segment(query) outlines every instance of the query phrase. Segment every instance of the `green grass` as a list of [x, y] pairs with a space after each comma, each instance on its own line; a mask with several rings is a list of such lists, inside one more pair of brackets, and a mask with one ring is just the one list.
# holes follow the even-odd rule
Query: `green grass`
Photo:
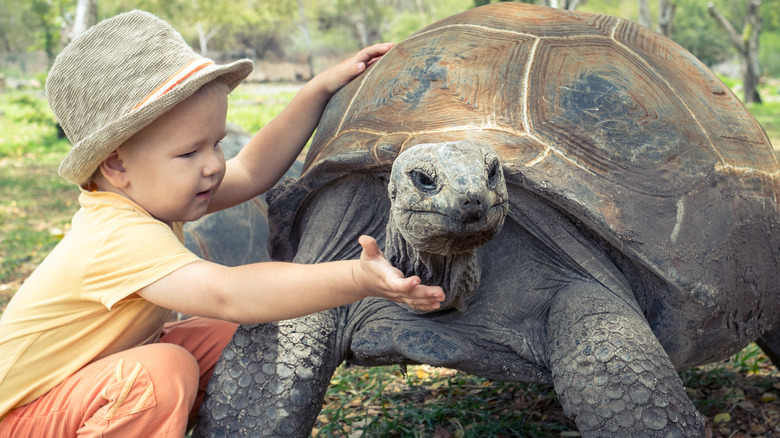
[[27, 155], [14, 159], [0, 159], [0, 241], [0, 284], [5, 283], [12, 279], [19, 279], [18, 270], [29, 271], [31, 265], [37, 265], [61, 238], [67, 229], [71, 217], [77, 208], [77, 188], [57, 175], [56, 168], [61, 158], [61, 154], [38, 154], [34, 158]]
[[0, 94], [0, 158], [7, 157], [35, 156], [67, 153], [69, 143], [58, 130], [55, 119], [44, 98], [42, 91], [24, 91]]
[[280, 113], [296, 93], [292, 89], [298, 86], [277, 86], [278, 90], [258, 97], [257, 87], [251, 84], [245, 84], [233, 91], [229, 97], [229, 104], [228, 121], [237, 124], [246, 130], [251, 133], [257, 132], [263, 126], [274, 117]]
[[70, 146], [58, 130], [53, 116], [39, 90], [0, 94], [0, 309], [4, 308], [11, 295], [5, 292], [16, 290], [22, 279], [32, 271], [61, 238], [76, 207], [77, 189], [56, 174], [56, 168]]
[[434, 436], [437, 430], [446, 430], [454, 437], [490, 437], [513, 436], [533, 437], [556, 436], [565, 431], [576, 431], [574, 424], [563, 416], [557, 397], [551, 385], [497, 382], [450, 370], [422, 365], [403, 368], [399, 366], [366, 368], [341, 366], [333, 377], [323, 409], [313, 432], [314, 436], [344, 436], [360, 432], [364, 436], [386, 436], [409, 437]]

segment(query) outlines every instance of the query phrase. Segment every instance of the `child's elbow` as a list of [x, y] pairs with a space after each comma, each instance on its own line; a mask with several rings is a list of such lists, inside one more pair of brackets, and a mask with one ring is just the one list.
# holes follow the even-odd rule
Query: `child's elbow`
[[213, 282], [213, 290], [209, 292], [210, 297], [209, 302], [210, 307], [209, 311], [214, 313], [216, 318], [226, 321], [239, 324], [249, 324], [258, 323], [258, 317], [253, 310], [254, 306], [251, 299], [247, 294], [247, 286], [238, 281], [234, 272], [235, 268], [220, 266], [216, 273], [218, 280]]

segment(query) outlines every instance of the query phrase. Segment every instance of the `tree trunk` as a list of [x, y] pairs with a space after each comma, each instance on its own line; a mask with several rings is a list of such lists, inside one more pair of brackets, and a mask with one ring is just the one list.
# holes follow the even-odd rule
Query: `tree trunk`
[[741, 58], [741, 67], [743, 75], [744, 103], [761, 103], [762, 101], [757, 89], [760, 75], [760, 66], [758, 60], [758, 39], [761, 27], [761, 21], [759, 13], [760, 0], [747, 0], [747, 12], [745, 20], [745, 27], [740, 35], [731, 24], [716, 8], [712, 2], [707, 5], [710, 14], [726, 32]]
[[299, 23], [299, 27], [303, 35], [306, 51], [306, 56], [309, 73], [309, 79], [313, 78], [315, 74], [314, 70], [311, 37], [307, 19], [305, 13], [305, 5], [303, 0], [297, 0], [298, 11], [300, 20]]
[[673, 23], [676, 6], [673, 0], [659, 0], [659, 7], [658, 32], [667, 37], [672, 38]]
[[651, 27], [651, 22], [650, 9], [648, 4], [648, 0], [638, 0], [639, 18], [639, 24], [649, 28]]
[[198, 34], [199, 48], [199, 53], [203, 56], [208, 56], [208, 44], [210, 40], [217, 33], [218, 29], [217, 27], [212, 28], [206, 33], [201, 22], [197, 22], [195, 26]]
[[75, 18], [71, 36], [71, 39], [74, 39], [95, 24], [96, 18], [96, 0], [78, 0]]
[[568, 10], [576, 10], [580, 3], [580, 0], [544, 0], [545, 7], [546, 6], [554, 8], [558, 8]]

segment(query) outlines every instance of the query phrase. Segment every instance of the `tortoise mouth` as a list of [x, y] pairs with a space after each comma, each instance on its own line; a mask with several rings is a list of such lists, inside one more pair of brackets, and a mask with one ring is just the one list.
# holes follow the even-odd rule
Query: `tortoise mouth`
[[455, 254], [473, 250], [494, 238], [501, 230], [506, 214], [506, 208], [504, 203], [498, 203], [487, 209], [486, 213], [477, 220], [472, 219], [464, 221], [460, 213], [453, 214], [436, 210], [416, 210], [408, 209], [395, 212], [399, 231], [406, 241], [419, 251], [442, 255]]

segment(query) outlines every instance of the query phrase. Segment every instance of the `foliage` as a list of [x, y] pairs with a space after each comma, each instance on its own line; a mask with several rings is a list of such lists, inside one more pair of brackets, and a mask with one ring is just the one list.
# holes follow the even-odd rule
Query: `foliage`
[[[713, 65], [734, 56], [734, 52], [727, 35], [719, 29], [715, 20], [710, 17], [705, 4], [698, 0], [676, 0], [676, 10], [672, 38], [707, 65]], [[724, 1], [715, 2], [720, 9]]]
[[435, 436], [488, 437], [513, 436], [534, 437], [558, 435], [563, 431], [573, 432], [577, 428], [563, 414], [552, 385], [498, 382], [451, 370], [423, 365], [403, 368], [397, 366], [365, 368], [361, 367], [339, 367], [333, 378], [312, 436], [397, 436], [402, 437]]
[[33, 91], [24, 91], [15, 93], [3, 94], [0, 103], [0, 157], [18, 157], [28, 154], [36, 154], [54, 152], [61, 152], [67, 150], [68, 144], [59, 130], [54, 116], [42, 95]]
[[[772, 32], [762, 31], [759, 41], [759, 58], [764, 76], [773, 77], [780, 77], [780, 30]], [[777, 7], [780, 8], [780, 3]]]
[[426, 26], [438, 20], [466, 10], [470, 8], [472, 0], [452, 0], [445, 3], [436, 4], [432, 1], [428, 1], [426, 6], [421, 9], [415, 10], [412, 9], [396, 11], [389, 19], [387, 36], [386, 40], [390, 41], [399, 42]]
[[24, 91], [13, 93], [0, 94], [0, 310], [8, 299], [1, 291], [9, 283], [17, 283], [31, 271], [61, 238], [75, 209], [75, 201], [78, 190], [56, 174], [56, 166], [69, 148], [69, 142], [61, 136], [53, 116], [40, 92]]
[[[67, 182], [56, 173], [56, 167], [64, 154], [40, 152], [22, 157], [0, 159], [0, 287], [10, 283], [17, 284], [36, 267], [63, 236], [68, 227], [70, 218], [77, 208], [76, 199], [78, 192], [77, 187]], [[7, 300], [7, 296], [0, 294], [0, 311]]]
[[[170, 21], [193, 47], [219, 51], [239, 52], [269, 59], [292, 58], [312, 51], [320, 53], [352, 51], [365, 44], [381, 41], [399, 41], [419, 29], [439, 19], [481, 4], [495, 3], [499, 0], [277, 0], [270, 2], [263, 0], [99, 0], [98, 5], [98, 20], [135, 8], [146, 9]], [[77, 0], [37, 0], [20, 3], [14, 0], [0, 0], [0, 53], [16, 53], [45, 48], [53, 57], [66, 42]], [[707, 0], [675, 0], [676, 7], [673, 38], [709, 66], [733, 57], [735, 53], [724, 34], [707, 14]], [[780, 0], [762, 0], [761, 11], [763, 23], [760, 45], [760, 60], [766, 73], [773, 76], [780, 76], [780, 58], [776, 56], [780, 42]], [[580, 3], [580, 10], [610, 14], [634, 20], [638, 19], [637, 0], [587, 0]], [[744, 19], [745, 1], [713, 0], [716, 6], [740, 29]], [[302, 39], [301, 26], [304, 16], [309, 24], [312, 46], [307, 45]], [[651, 15], [657, 17], [657, 2], [649, 1]], [[525, 0], [536, 4], [542, 1]]]
[[286, 105], [292, 98], [299, 87], [279, 85], [272, 87], [275, 91], [262, 93], [262, 97], [258, 97], [260, 94], [252, 84], [244, 84], [233, 91], [229, 97], [229, 110], [227, 118], [229, 122], [236, 124], [251, 133], [256, 132], [283, 110]]

